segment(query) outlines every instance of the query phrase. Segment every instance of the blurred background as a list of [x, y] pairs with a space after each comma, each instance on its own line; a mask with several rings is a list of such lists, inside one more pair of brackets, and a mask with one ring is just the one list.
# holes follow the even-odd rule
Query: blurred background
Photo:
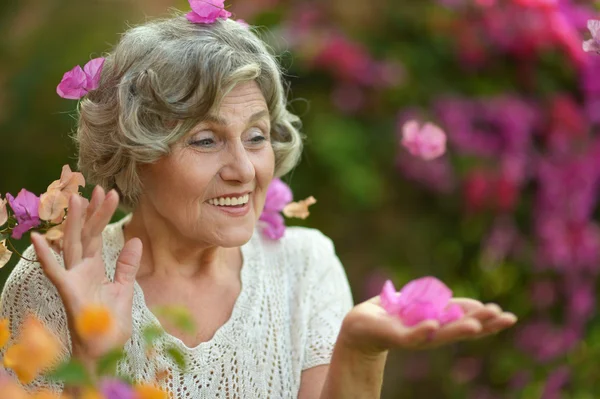
[[[559, 0], [357, 0], [233, 0], [226, 3], [235, 16], [253, 24], [279, 55], [290, 81], [292, 109], [302, 117], [308, 144], [300, 166], [286, 178], [298, 200], [314, 194], [318, 201], [305, 225], [320, 229], [334, 240], [339, 257], [345, 265], [356, 302], [378, 294], [385, 279], [392, 279], [398, 288], [411, 279], [433, 274], [452, 288], [455, 293], [497, 303], [520, 316], [519, 326], [491, 338], [427, 352], [390, 354], [382, 398], [600, 398], [600, 318], [596, 315], [598, 279], [600, 268], [600, 228], [597, 221], [600, 168], [600, 57], [582, 52], [580, 43], [589, 37], [586, 20], [600, 16], [600, 7], [591, 1]], [[39, 195], [59, 176], [62, 164], [76, 165], [76, 151], [69, 137], [75, 126], [75, 102], [59, 98], [55, 90], [64, 72], [110, 49], [127, 27], [168, 13], [168, 8], [190, 9], [186, 0], [3, 0], [0, 11], [0, 193], [16, 193], [23, 187]], [[448, 154], [429, 162], [411, 156], [398, 144], [402, 125], [408, 118], [434, 122], [448, 132]], [[0, 288], [16, 263], [14, 259], [0, 271]], [[20, 251], [28, 245], [28, 238], [14, 243]]]

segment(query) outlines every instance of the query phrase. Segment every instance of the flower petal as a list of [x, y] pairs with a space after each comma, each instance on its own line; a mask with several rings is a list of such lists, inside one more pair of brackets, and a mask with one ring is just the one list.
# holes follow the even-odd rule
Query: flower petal
[[391, 280], [387, 280], [384, 285], [380, 294], [380, 302], [382, 307], [386, 310], [389, 315], [395, 315], [399, 313], [400, 308], [399, 295], [396, 290]]
[[445, 152], [446, 146], [446, 136], [442, 129], [431, 123], [426, 123], [420, 130], [418, 127], [418, 122], [411, 120], [404, 124], [402, 131], [403, 135], [401, 143], [412, 155], [418, 156], [426, 160], [431, 160], [440, 156]]
[[265, 211], [276, 212], [282, 211], [285, 206], [292, 201], [293, 197], [292, 191], [288, 185], [278, 178], [274, 178], [271, 182], [267, 190], [264, 208]]
[[191, 23], [209, 24], [215, 22], [217, 18], [228, 19], [232, 14], [224, 9], [224, 0], [188, 0], [193, 11], [187, 14], [186, 17]]
[[0, 226], [4, 225], [7, 222], [8, 218], [8, 214], [6, 205], [7, 203], [7, 199], [0, 199]]
[[436, 307], [440, 311], [446, 308], [447, 305], [452, 296], [452, 291], [441, 281], [434, 277], [424, 277], [412, 281], [405, 285], [400, 292], [400, 301], [403, 308], [408, 306], [413, 303], [418, 302], [427, 302]]
[[306, 219], [310, 214], [308, 207], [316, 203], [316, 199], [311, 196], [306, 199], [298, 202], [292, 202], [286, 205], [283, 209], [283, 214], [288, 218], [295, 218]]
[[400, 317], [403, 323], [408, 326], [413, 326], [423, 321], [428, 320], [438, 320], [440, 315], [440, 309], [437, 308], [436, 304], [430, 302], [424, 301], [417, 301], [409, 304], [400, 311]]
[[282, 215], [276, 212], [263, 211], [261, 215], [259, 220], [263, 222], [262, 227], [262, 233], [270, 239], [277, 240], [284, 236], [285, 230], [285, 226], [284, 219]]
[[452, 304], [446, 308], [442, 313], [438, 319], [441, 325], [443, 325], [452, 322], [461, 318], [464, 316], [464, 311], [458, 304]]
[[52, 191], [42, 194], [40, 198], [39, 211], [39, 215], [40, 219], [53, 222], [54, 223], [59, 223], [62, 221], [65, 214], [64, 210], [68, 207], [68, 198], [63, 192], [56, 190], [52, 190]]
[[[1, 268], [7, 264], [10, 259], [12, 255], [12, 252], [7, 248], [5, 244], [5, 240], [1, 241], [0, 242], [0, 268]], [[2, 346], [1, 344], [0, 347]]]
[[99, 87], [99, 83], [101, 78], [101, 73], [105, 62], [105, 58], [101, 57], [90, 60], [83, 68], [86, 75], [86, 82], [85, 89], [88, 91], [95, 90]]
[[84, 71], [80, 66], [75, 66], [72, 70], [65, 73], [61, 81], [57, 87], [57, 92], [60, 97], [68, 99], [79, 99], [84, 96], [88, 92], [85, 88], [87, 81], [87, 77]]

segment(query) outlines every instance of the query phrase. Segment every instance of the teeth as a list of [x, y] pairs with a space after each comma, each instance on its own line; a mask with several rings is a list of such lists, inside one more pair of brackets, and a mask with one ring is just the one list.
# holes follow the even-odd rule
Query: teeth
[[208, 200], [208, 203], [212, 205], [221, 206], [234, 206], [243, 205], [247, 203], [249, 199], [249, 195], [248, 194], [244, 195], [245, 196], [235, 198], [227, 197], [228, 198], [222, 197]]

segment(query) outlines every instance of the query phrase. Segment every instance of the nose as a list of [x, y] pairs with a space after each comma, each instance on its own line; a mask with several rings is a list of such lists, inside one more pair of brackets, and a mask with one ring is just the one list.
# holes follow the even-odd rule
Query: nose
[[237, 141], [235, 142], [230, 142], [227, 147], [226, 155], [226, 159], [223, 166], [220, 171], [220, 177], [225, 181], [244, 183], [249, 183], [255, 178], [255, 169], [247, 151], [241, 141]]

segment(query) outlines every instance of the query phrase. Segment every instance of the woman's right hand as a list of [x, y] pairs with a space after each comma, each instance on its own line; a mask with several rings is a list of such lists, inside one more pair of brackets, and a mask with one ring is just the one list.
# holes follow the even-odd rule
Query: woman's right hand
[[[117, 208], [119, 201], [117, 192], [113, 190], [106, 195], [101, 187], [97, 186], [94, 190], [88, 209], [84, 209], [83, 199], [77, 195], [71, 195], [64, 232], [63, 247], [64, 269], [56, 259], [44, 237], [33, 232], [31, 238], [39, 260], [45, 274], [56, 287], [66, 310], [71, 336], [74, 357], [85, 363], [90, 364], [110, 350], [123, 347], [132, 335], [132, 310], [134, 283], [142, 255], [142, 242], [135, 237], [126, 243], [117, 261], [114, 280], [110, 281], [106, 276], [104, 262], [102, 256], [102, 233]], [[101, 305], [110, 311], [113, 319], [113, 327], [110, 333], [96, 338], [82, 337], [75, 327], [75, 318], [89, 305]]]

